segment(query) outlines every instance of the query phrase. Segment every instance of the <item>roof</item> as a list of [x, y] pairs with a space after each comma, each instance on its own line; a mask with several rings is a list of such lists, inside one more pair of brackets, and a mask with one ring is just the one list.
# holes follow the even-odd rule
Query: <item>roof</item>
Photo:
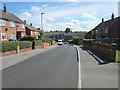
[[93, 29], [93, 30], [97, 30], [99, 28], [105, 28], [110, 26], [119, 20], [120, 20], [120, 17], [116, 17], [118, 18], [114, 18], [113, 20], [109, 20], [104, 22], [102, 22]]
[[1, 19], [3, 19], [16, 22], [19, 23], [25, 23], [23, 21], [13, 14], [8, 12], [4, 12], [3, 10], [0, 10], [0, 15], [1, 13], [0, 18]]
[[34, 31], [40, 31], [38, 29], [30, 25], [27, 24], [25, 25], [29, 30]]

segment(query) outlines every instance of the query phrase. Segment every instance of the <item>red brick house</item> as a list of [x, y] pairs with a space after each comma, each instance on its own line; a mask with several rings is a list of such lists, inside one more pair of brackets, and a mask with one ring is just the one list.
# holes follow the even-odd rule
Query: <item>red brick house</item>
[[37, 38], [35, 39], [39, 39], [40, 33], [39, 34], [40, 30], [39, 30], [33, 26], [32, 27], [32, 22], [30, 25], [26, 24], [26, 21], [24, 21], [26, 31], [26, 35], [29, 36], [33, 36]]
[[13, 40], [17, 40], [21, 38], [22, 36], [27, 35], [25, 33], [25, 29], [24, 22], [23, 21], [13, 14], [8, 12], [6, 4], [4, 6], [4, 10], [0, 10], [0, 15], [1, 13], [0, 18], [0, 41], [8, 41], [12, 39]]
[[90, 38], [95, 39], [120, 39], [120, 17], [114, 18], [114, 14], [112, 14], [111, 19], [107, 21], [104, 21], [104, 19], [102, 19], [102, 22], [89, 32], [85, 35], [85, 39], [86, 38], [92, 39]]

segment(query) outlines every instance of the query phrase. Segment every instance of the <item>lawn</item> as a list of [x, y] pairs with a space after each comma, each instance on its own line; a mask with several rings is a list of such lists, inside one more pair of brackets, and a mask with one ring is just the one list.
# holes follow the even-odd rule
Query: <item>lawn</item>
[[116, 53], [116, 61], [119, 62], [120, 62], [120, 51], [117, 50]]

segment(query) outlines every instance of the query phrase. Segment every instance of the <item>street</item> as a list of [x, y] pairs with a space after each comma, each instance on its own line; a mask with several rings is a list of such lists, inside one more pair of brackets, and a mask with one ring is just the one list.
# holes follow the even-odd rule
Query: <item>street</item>
[[3, 82], [2, 80], [3, 86], [3, 88], [77, 88], [78, 82], [78, 66], [77, 57], [77, 53], [75, 48], [71, 46], [64, 45], [62, 46], [58, 46], [58, 47], [53, 49], [47, 52], [43, 53], [42, 53], [27, 60], [19, 64], [13, 66], [9, 68], [3, 70], [2, 74]]

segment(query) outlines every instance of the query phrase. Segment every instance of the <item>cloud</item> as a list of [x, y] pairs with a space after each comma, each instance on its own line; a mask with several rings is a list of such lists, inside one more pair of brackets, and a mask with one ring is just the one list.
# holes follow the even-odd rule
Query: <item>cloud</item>
[[44, 7], [48, 6], [48, 4], [43, 4], [45, 5], [41, 5]]
[[46, 20], [49, 21], [54, 21], [55, 19], [51, 17], [50, 17]]
[[39, 11], [41, 9], [39, 7], [33, 6], [31, 8], [32, 11]]
[[21, 13], [20, 16], [21, 19], [26, 20], [30, 18], [31, 17], [33, 16], [28, 12], [23, 12], [25, 13]]

